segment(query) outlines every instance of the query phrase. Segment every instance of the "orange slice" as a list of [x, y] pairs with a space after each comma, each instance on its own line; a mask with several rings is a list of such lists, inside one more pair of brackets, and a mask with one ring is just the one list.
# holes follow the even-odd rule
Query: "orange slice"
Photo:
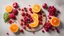
[[7, 12], [11, 12], [12, 10], [12, 8], [9, 4], [8, 7], [7, 5], [5, 9], [6, 11]]
[[39, 16], [35, 13], [34, 13], [30, 16], [33, 18], [34, 22], [29, 24], [30, 27], [37, 27], [39, 22], [38, 17]]
[[36, 20], [34, 22], [29, 24], [30, 27], [37, 27], [38, 26], [38, 22], [40, 21]]
[[41, 9], [39, 5], [37, 4], [36, 4], [32, 7], [32, 10], [34, 13], [38, 13]]
[[16, 24], [12, 24], [10, 27], [10, 30], [15, 33], [16, 32], [18, 32], [18, 28], [19, 29], [17, 25]]
[[34, 13], [30, 16], [35, 20], [36, 18], [38, 21], [38, 14]]
[[56, 27], [60, 25], [60, 20], [56, 17], [52, 17], [50, 21], [50, 22], [52, 26]]

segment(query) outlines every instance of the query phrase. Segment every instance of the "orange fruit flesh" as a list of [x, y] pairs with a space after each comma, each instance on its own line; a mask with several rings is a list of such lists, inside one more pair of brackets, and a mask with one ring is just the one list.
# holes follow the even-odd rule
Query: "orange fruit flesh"
[[8, 7], [7, 5], [5, 9], [6, 11], [7, 12], [11, 12], [12, 11], [12, 7], [8, 5]]
[[30, 16], [33, 18], [34, 22], [30, 23], [29, 26], [32, 27], [37, 27], [38, 25], [38, 21], [39, 23], [38, 19], [38, 15], [35, 13], [34, 13]]
[[32, 10], [34, 13], [38, 13], [41, 9], [39, 5], [37, 4], [36, 4], [32, 7]]
[[50, 21], [52, 26], [55, 26], [56, 27], [60, 25], [60, 21], [57, 17], [53, 17]]
[[18, 26], [16, 24], [12, 24], [10, 27], [10, 30], [13, 32], [18, 32]]

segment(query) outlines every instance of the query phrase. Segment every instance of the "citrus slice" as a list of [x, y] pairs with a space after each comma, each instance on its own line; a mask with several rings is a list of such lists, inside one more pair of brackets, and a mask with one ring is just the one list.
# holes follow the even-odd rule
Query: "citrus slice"
[[30, 27], [37, 27], [38, 26], [38, 22], [40, 21], [36, 20], [34, 22], [29, 24]]
[[37, 19], [38, 21], [38, 15], [35, 13], [34, 13], [30, 16], [34, 19], [33, 20]]
[[56, 27], [60, 25], [60, 20], [56, 17], [52, 17], [50, 21], [50, 22], [52, 26]]
[[30, 16], [33, 18], [34, 22], [30, 23], [29, 26], [32, 27], [37, 27], [39, 22], [38, 19], [38, 15], [35, 13], [34, 13]]
[[12, 8], [9, 4], [8, 7], [7, 5], [5, 9], [6, 11], [7, 12], [11, 12], [12, 10]]
[[41, 9], [39, 5], [37, 4], [36, 4], [32, 7], [32, 10], [34, 13], [38, 13]]
[[15, 33], [18, 32], [19, 29], [17, 25], [16, 24], [12, 24], [10, 27], [10, 30]]

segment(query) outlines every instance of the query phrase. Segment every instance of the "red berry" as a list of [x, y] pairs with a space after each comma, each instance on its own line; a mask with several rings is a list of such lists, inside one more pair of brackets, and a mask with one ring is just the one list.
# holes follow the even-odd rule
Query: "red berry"
[[44, 33], [44, 30], [41, 31]]
[[15, 9], [13, 9], [12, 13], [15, 13], [13, 14], [18, 15], [18, 11]]
[[42, 21], [39, 21], [40, 26], [42, 23]]
[[42, 21], [42, 15], [39, 15], [39, 20]]
[[22, 21], [20, 25], [23, 26], [23, 25]]
[[11, 23], [14, 21], [10, 20], [7, 22], [11, 24]]
[[25, 25], [30, 29], [32, 28], [28, 25], [30, 24]]
[[27, 8], [25, 6], [24, 8], [25, 12], [27, 12]]
[[24, 9], [20, 9], [23, 11], [24, 11]]
[[23, 29], [21, 29], [20, 32], [23, 33], [24, 33]]
[[22, 8], [18, 8], [19, 12], [21, 9]]
[[10, 15], [9, 13], [9, 18], [12, 19], [16, 19], [15, 15], [12, 13]]
[[47, 8], [47, 4], [45, 2], [43, 6], [41, 7], [46, 8]]
[[26, 30], [26, 26], [25, 26], [22, 28]]
[[29, 11], [32, 11], [32, 8], [29, 8]]
[[8, 31], [6, 34], [9, 35]]
[[23, 11], [22, 16], [25, 16], [25, 13]]
[[34, 30], [32, 33], [35, 34]]
[[14, 8], [18, 8], [19, 7], [17, 2], [14, 2], [13, 5]]
[[60, 33], [59, 29], [57, 27], [55, 28], [58, 34], [59, 33]]
[[21, 18], [21, 22], [24, 22], [23, 18], [22, 20]]

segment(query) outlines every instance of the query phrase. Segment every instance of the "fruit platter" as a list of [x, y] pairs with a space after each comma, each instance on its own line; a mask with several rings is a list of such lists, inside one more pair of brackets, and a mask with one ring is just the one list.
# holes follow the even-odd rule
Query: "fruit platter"
[[[57, 8], [58, 7], [58, 4], [57, 5], [53, 3], [56, 3], [57, 1], [56, 2], [53, 2], [53, 0], [51, 0], [51, 2], [50, 2], [50, 0], [49, 0], [49, 2], [42, 2], [42, 3], [40, 2], [41, 0], [40, 1], [38, 0], [37, 1], [39, 1], [39, 3], [38, 2], [37, 3], [34, 3], [35, 2], [34, 0], [33, 1], [31, 0], [32, 2], [29, 3], [28, 5], [28, 2], [24, 0], [22, 3], [22, 0], [20, 1], [20, 0], [13, 0], [13, 3], [12, 0], [11, 1], [9, 1], [9, 3], [6, 3], [4, 2], [6, 4], [1, 5], [1, 13], [3, 11], [3, 14], [2, 14], [3, 16], [2, 16], [3, 22], [4, 24], [3, 25], [5, 25], [5, 27], [3, 27], [3, 29], [5, 28], [5, 32], [4, 32], [4, 30], [1, 29], [1, 33], [6, 33], [4, 35], [0, 34], [2, 36], [6, 35], [6, 36], [19, 36], [20, 35], [20, 36], [26, 36], [27, 35], [27, 36], [32, 36], [33, 35], [34, 36], [35, 35], [35, 36], [52, 36], [53, 35], [53, 36], [61, 36], [59, 34], [61, 34], [61, 29], [59, 29], [64, 27], [61, 27], [61, 25], [62, 23], [61, 22], [63, 21], [61, 20], [61, 16], [60, 16], [62, 12], [60, 11], [62, 9], [59, 7], [59, 9]], [[53, 34], [50, 33], [54, 32]], [[56, 35], [53, 35], [54, 34], [56, 33]], [[51, 2], [53, 2], [51, 5]], [[41, 34], [38, 34], [38, 32]], [[5, 27], [7, 27], [7, 29]], [[50, 35], [47, 35], [50, 34]], [[9, 4], [9, 3], [11, 3]], [[23, 5], [25, 5], [23, 6]], [[5, 9], [3, 10], [3, 9]], [[27, 34], [25, 35], [25, 34]], [[33, 34], [35, 34], [33, 35]], [[44, 1], [44, 0], [43, 0]], [[55, 1], [55, 0], [54, 0]], [[25, 1], [25, 2], [24, 2]], [[1, 2], [2, 3], [2, 2]], [[50, 3], [49, 3], [50, 2]], [[27, 4], [26, 3], [27, 3]], [[39, 4], [40, 3], [40, 4]], [[53, 5], [52, 4], [53, 4]], [[60, 9], [60, 10], [59, 10]], [[2, 22], [1, 23], [2, 23]], [[2, 31], [3, 31], [3, 32]], [[37, 34], [37, 35], [36, 34]], [[62, 36], [63, 36], [63, 35]]]

